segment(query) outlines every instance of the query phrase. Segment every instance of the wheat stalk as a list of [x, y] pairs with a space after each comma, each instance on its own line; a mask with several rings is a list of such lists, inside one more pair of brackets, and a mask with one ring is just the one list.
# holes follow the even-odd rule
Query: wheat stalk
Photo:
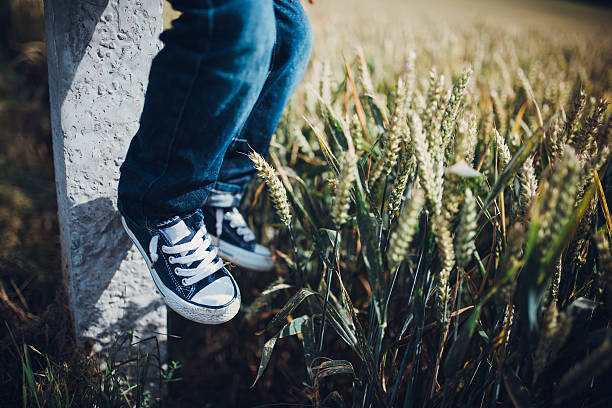
[[476, 234], [477, 222], [476, 216], [477, 212], [476, 203], [472, 191], [468, 188], [466, 190], [459, 218], [459, 222], [455, 233], [455, 237], [454, 241], [455, 245], [455, 254], [457, 265], [465, 268], [470, 261], [475, 248], [474, 239]]
[[437, 304], [438, 313], [440, 317], [440, 321], [445, 325], [449, 322], [448, 317], [449, 313], [447, 309], [448, 300], [450, 299], [450, 293], [449, 280], [451, 272], [455, 264], [455, 255], [453, 246], [453, 242], [448, 224], [444, 217], [435, 217], [433, 221], [432, 229], [435, 236], [442, 267], [439, 273], [437, 289], [438, 289]]
[[521, 215], [525, 216], [531, 204], [534, 200], [537, 194], [538, 184], [533, 163], [533, 157], [531, 156], [526, 159], [522, 166], [519, 174], [520, 190], [519, 206]]
[[249, 158], [258, 172], [259, 177], [266, 183], [270, 197], [276, 209], [277, 214], [284, 225], [290, 228], [291, 222], [291, 212], [286, 192], [284, 187], [273, 169], [258, 152], [253, 151], [248, 154]]
[[465, 89], [472, 74], [472, 70], [469, 68], [464, 70], [456, 81], [454, 85], [444, 112], [440, 126], [441, 138], [443, 142], [443, 146], [447, 146], [449, 141], [461, 99], [464, 93]]
[[416, 165], [416, 160], [413, 154], [408, 152], [404, 152], [403, 156], [398, 166], [398, 171], [393, 184], [389, 198], [388, 210], [389, 216], [391, 220], [395, 217], [401, 206], [405, 198], [405, 191], [409, 180], [413, 175]]
[[399, 265], [406, 257], [408, 248], [412, 241], [418, 225], [418, 216], [424, 203], [424, 192], [419, 189], [413, 191], [409, 202], [400, 216], [398, 221], [397, 228], [392, 234], [389, 241], [387, 256], [390, 265]]
[[341, 172], [335, 190], [336, 192], [335, 199], [331, 214], [335, 224], [339, 227], [345, 224], [349, 219], [348, 211], [350, 207], [351, 192], [353, 183], [357, 175], [357, 158], [354, 149], [349, 149], [345, 154], [342, 163]]
[[499, 133], [496, 128], [493, 131], [495, 141], [497, 146], [497, 150], [499, 157], [500, 164], [502, 169], [508, 164], [511, 159], [511, 154], [509, 149], [503, 137]]
[[371, 95], [375, 95], [374, 87], [366, 61], [364, 55], [362, 47], [357, 47], [356, 51], [356, 55], [358, 67], [359, 80], [364, 89], [365, 93]]

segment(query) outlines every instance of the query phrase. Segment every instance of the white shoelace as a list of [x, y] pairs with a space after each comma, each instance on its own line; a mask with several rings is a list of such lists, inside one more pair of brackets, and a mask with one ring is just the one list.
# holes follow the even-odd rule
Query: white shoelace
[[[161, 249], [165, 254], [178, 256], [169, 256], [169, 264], [183, 264], [188, 265], [197, 261], [201, 261], [197, 267], [193, 268], [182, 268], [178, 267], [174, 269], [175, 274], [183, 277], [182, 282], [183, 286], [189, 286], [194, 284], [205, 278], [223, 267], [223, 262], [220, 258], [215, 262], [213, 262], [217, 256], [217, 249], [209, 250], [211, 242], [208, 236], [203, 240], [202, 239], [206, 233], [205, 227], [199, 229], [191, 240], [185, 243], [171, 246], [162, 245]], [[158, 260], [158, 249], [159, 235], [154, 235], [151, 240], [149, 247], [150, 257], [153, 264]], [[186, 255], [189, 251], [194, 251], [192, 254]]]
[[230, 227], [236, 229], [237, 234], [243, 238], [247, 242], [253, 241], [255, 238], [255, 236], [248, 226], [241, 213], [234, 207], [232, 211], [224, 212], [224, 210], [220, 208], [217, 208], [216, 213], [216, 229], [217, 237], [221, 237], [223, 226], [223, 220], [228, 220], [230, 224]]

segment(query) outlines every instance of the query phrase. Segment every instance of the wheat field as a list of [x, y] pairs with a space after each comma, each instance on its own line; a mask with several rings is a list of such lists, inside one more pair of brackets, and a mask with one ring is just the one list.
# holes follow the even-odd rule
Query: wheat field
[[[339, 1], [310, 8], [316, 42], [311, 68], [276, 132], [267, 166], [261, 156], [251, 155], [278, 214], [276, 229], [263, 228], [283, 261], [277, 268], [277, 277], [247, 309], [247, 316], [256, 320], [258, 311], [282, 298], [283, 305], [267, 326], [257, 379], [263, 378], [277, 340], [296, 335], [301, 343], [309, 400], [316, 406], [567, 406], [607, 406], [612, 400], [606, 387], [612, 363], [612, 333], [609, 328], [612, 309], [611, 223], [605, 198], [609, 191], [611, 137], [612, 39], [606, 32], [607, 13], [566, 3], [440, 2], [427, 3]], [[255, 225], [268, 225], [275, 220], [260, 214], [252, 216]], [[348, 376], [350, 385], [334, 386], [335, 378]], [[262, 197], [254, 194], [253, 209]]]

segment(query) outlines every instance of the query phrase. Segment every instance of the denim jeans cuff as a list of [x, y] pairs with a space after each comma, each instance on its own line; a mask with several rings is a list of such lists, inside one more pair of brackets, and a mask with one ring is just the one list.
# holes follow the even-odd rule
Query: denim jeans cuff
[[211, 191], [207, 199], [206, 204], [207, 206], [216, 207], [234, 207], [239, 206], [241, 200], [246, 186], [239, 186], [232, 184], [225, 183], [217, 181], [214, 187]]

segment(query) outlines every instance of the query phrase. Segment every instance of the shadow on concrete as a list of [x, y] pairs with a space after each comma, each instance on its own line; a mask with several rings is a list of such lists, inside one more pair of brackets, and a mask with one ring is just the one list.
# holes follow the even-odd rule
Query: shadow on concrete
[[72, 223], [71, 227], [72, 261], [72, 268], [80, 273], [86, 273], [95, 274], [95, 278], [82, 282], [88, 288], [81, 288], [87, 295], [87, 302], [92, 304], [96, 303], [115, 275], [131, 247], [132, 243], [122, 227], [121, 218], [112, 200], [108, 197], [101, 197], [76, 206], [71, 209]]
[[[141, 320], [164, 304], [160, 296], [145, 297], [146, 303], [124, 298], [122, 293], [115, 294], [119, 302], [114, 316], [109, 316], [108, 304], [103, 311], [96, 306], [128, 255], [133, 245], [123, 228], [120, 215], [110, 197], [101, 197], [73, 207], [71, 211], [71, 227], [72, 277], [71, 288], [81, 315], [75, 319], [77, 333], [82, 333], [93, 327], [104, 327], [104, 330], [97, 333], [97, 340], [115, 339], [118, 335], [117, 330], [128, 330], [134, 326], [134, 322], [139, 321], [145, 325], [137, 329], [140, 334], [155, 335], [159, 329], [154, 318], [149, 322]], [[149, 273], [144, 263], [133, 266], [142, 270], [135, 271], [123, 268], [122, 273]], [[111, 325], [107, 323], [109, 318], [114, 319]]]

